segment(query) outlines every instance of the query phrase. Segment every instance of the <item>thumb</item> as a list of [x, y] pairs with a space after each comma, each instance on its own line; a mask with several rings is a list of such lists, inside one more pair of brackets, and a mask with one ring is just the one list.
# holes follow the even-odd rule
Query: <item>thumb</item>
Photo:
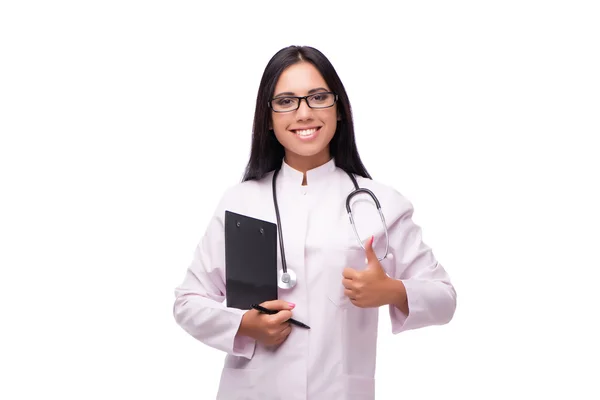
[[294, 308], [295, 304], [282, 300], [272, 300], [270, 301], [266, 301], [260, 304], [263, 307], [272, 310], [290, 310]]
[[370, 264], [374, 262], [378, 262], [378, 259], [373, 248], [374, 235], [365, 242], [365, 249], [366, 261], [369, 265]]

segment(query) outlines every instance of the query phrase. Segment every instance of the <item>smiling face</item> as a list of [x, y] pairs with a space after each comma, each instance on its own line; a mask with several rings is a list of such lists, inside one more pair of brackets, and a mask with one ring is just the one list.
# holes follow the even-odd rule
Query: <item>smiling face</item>
[[[329, 144], [336, 131], [337, 123], [337, 106], [319, 109], [308, 107], [306, 100], [301, 100], [299, 108], [295, 111], [283, 112], [277, 112], [271, 111], [272, 125], [276, 138], [285, 149], [285, 159], [290, 166], [301, 171], [305, 171], [321, 165], [330, 160]], [[274, 98], [289, 96], [304, 96], [331, 91], [319, 72], [311, 63], [301, 62], [290, 66], [282, 72], [275, 87]]]

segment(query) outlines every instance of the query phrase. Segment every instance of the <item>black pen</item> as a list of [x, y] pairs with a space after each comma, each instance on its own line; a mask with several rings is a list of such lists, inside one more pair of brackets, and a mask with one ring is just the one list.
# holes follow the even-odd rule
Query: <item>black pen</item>
[[[252, 304], [252, 308], [266, 314], [270, 314], [271, 315], [276, 314], [280, 311], [276, 310], [270, 310], [263, 307], [257, 304]], [[308, 329], [310, 329], [310, 327], [303, 323], [295, 320], [293, 319], [289, 319], [288, 322], [297, 326], [302, 327]]]

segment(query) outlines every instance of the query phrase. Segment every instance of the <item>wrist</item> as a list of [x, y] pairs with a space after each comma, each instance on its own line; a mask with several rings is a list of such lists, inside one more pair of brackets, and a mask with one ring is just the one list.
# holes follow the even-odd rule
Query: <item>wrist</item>
[[403, 282], [401, 280], [392, 278], [390, 276], [388, 283], [388, 297], [387, 304], [392, 305], [404, 312], [408, 312], [407, 307], [407, 298], [406, 289]]
[[252, 315], [251, 317], [252, 310], [247, 310], [242, 316], [242, 317], [238, 330], [237, 334], [243, 336], [245, 336], [253, 338], [252, 333]]

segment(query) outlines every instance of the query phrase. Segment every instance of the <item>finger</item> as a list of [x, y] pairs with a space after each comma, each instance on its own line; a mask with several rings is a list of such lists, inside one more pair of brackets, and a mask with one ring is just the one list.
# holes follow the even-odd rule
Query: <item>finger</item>
[[342, 275], [344, 278], [349, 279], [353, 279], [357, 276], [358, 272], [355, 270], [351, 268], [344, 268]]
[[270, 301], [266, 301], [260, 304], [263, 307], [272, 310], [290, 310], [294, 308], [296, 304], [281, 300], [272, 300]]
[[285, 327], [280, 331], [279, 335], [284, 338], [290, 334], [292, 328], [291, 324], [287, 323], [283, 326]]
[[365, 246], [365, 253], [367, 261], [367, 263], [376, 262], [378, 261], [378, 259], [373, 248], [374, 235], [365, 242], [364, 248]]
[[282, 324], [280, 324], [276, 326], [269, 329], [268, 334], [274, 339], [275, 339], [279, 337], [284, 333], [286, 329], [290, 329], [290, 323], [285, 322]]
[[284, 342], [287, 338], [291, 332], [291, 327], [289, 326], [282, 331], [274, 341], [274, 344], [278, 345]]
[[347, 289], [351, 289], [352, 283], [353, 285], [353, 280], [349, 279], [342, 279], [342, 283], [345, 288]]
[[279, 323], [278, 323], [269, 322], [267, 326], [265, 328], [265, 333], [272, 339], [278, 338], [280, 334], [288, 327], [289, 323], [285, 322], [283, 324]]
[[354, 291], [347, 289], [345, 289], [344, 292], [345, 295], [352, 300], [354, 300], [356, 293], [355, 295]]
[[281, 311], [280, 311], [276, 314], [272, 315], [271, 318], [272, 323], [277, 324], [277, 325], [282, 324], [286, 321], [293, 317], [291, 311], [287, 310], [283, 310]]

